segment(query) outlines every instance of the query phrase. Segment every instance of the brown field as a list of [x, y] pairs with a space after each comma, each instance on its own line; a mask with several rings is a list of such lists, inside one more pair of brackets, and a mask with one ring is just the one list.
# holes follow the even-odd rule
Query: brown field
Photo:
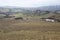
[[0, 40], [60, 40], [60, 22], [53, 22], [55, 23], [49, 22], [44, 22], [40, 20], [17, 20], [11, 19], [7, 18], [9, 19], [0, 19]]

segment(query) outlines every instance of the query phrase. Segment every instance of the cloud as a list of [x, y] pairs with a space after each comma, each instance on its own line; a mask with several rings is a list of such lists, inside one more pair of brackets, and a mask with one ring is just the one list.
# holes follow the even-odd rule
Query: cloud
[[0, 5], [3, 6], [13, 6], [26, 7], [36, 7], [40, 6], [53, 5], [60, 5], [60, 1], [58, 0], [0, 0]]

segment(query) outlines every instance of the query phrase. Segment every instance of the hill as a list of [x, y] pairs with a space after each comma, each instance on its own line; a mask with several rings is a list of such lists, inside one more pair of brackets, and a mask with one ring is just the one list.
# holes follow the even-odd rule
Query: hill
[[56, 6], [51, 5], [53, 6], [46, 6], [38, 7], [37, 9], [43, 10], [46, 11], [53, 11], [60, 10], [60, 5], [54, 5]]

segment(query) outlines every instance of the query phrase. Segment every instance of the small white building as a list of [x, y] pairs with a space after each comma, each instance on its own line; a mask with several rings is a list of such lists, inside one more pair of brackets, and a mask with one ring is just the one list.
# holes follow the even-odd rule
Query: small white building
[[42, 18], [42, 21], [51, 22], [56, 22], [56, 20], [52, 18]]
[[45, 19], [45, 21], [50, 22], [55, 22], [55, 20], [53, 19]]

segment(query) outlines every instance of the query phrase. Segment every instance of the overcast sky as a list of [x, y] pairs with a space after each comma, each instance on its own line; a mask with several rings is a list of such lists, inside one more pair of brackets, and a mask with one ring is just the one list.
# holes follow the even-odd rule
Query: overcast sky
[[25, 7], [37, 7], [42, 6], [55, 5], [60, 5], [60, 0], [0, 0], [0, 6], [12, 6]]

